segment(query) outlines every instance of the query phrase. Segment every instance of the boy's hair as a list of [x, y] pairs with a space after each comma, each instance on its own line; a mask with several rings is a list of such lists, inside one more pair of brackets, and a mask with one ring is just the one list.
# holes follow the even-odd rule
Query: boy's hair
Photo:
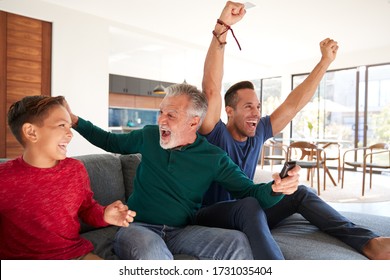
[[252, 82], [248, 81], [241, 81], [231, 86], [226, 92], [224, 98], [225, 103], [225, 107], [227, 106], [231, 107], [235, 109], [236, 106], [238, 101], [237, 96], [237, 91], [243, 89], [250, 89], [254, 90], [254, 86]]
[[13, 134], [20, 144], [24, 145], [24, 141], [22, 135], [22, 126], [26, 123], [33, 123], [37, 125], [42, 125], [44, 120], [47, 115], [48, 111], [55, 106], [59, 105], [63, 106], [64, 97], [62, 96], [53, 97], [40, 95], [41, 96], [27, 96], [11, 105], [8, 112], [8, 124]]

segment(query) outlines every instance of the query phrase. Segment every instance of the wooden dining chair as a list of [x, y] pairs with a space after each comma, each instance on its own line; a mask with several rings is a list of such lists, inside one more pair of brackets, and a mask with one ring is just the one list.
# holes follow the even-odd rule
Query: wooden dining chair
[[[317, 145], [323, 149], [326, 154], [326, 160], [327, 162], [332, 161], [336, 161], [337, 167], [337, 183], [339, 183], [341, 179], [341, 151], [340, 153], [341, 148], [341, 144], [337, 142], [333, 142], [325, 141], [323, 142], [317, 142]], [[335, 186], [337, 185], [332, 176], [329, 174], [332, 181]], [[326, 164], [326, 165], [329, 170], [328, 166], [330, 165]]]
[[263, 145], [261, 152], [261, 166], [262, 170], [265, 162], [266, 161], [268, 161], [270, 165], [271, 169], [272, 172], [273, 169], [274, 161], [283, 163], [286, 159], [287, 151], [288, 146], [280, 142], [278, 142], [271, 138], [266, 141]]
[[[307, 169], [307, 181], [310, 177], [311, 186], [313, 187], [313, 183], [314, 171], [317, 170], [317, 191], [320, 196], [320, 168], [326, 165], [326, 155], [323, 149], [312, 143], [303, 141], [297, 141], [290, 144], [287, 151], [287, 161], [296, 161], [296, 164], [303, 168]], [[325, 190], [326, 178], [326, 173], [324, 170], [324, 188]]]
[[[342, 176], [342, 182], [341, 189], [344, 185], [344, 177], [345, 165], [351, 166], [355, 168], [362, 168], [363, 177], [362, 182], [362, 196], [364, 196], [365, 190], [365, 176], [368, 171], [370, 175], [370, 189], [372, 189], [372, 175], [374, 170], [379, 169], [390, 169], [390, 148], [389, 144], [385, 143], [377, 143], [370, 146], [350, 149], [345, 151], [343, 155]], [[355, 155], [351, 160], [347, 157], [354, 153], [358, 154], [355, 161]]]

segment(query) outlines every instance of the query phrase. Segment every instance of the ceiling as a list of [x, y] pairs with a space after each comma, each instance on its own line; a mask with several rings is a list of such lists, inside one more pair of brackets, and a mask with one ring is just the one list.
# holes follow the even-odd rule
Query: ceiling
[[[239, 79], [251, 79], [272, 68], [310, 60], [313, 67], [320, 55], [318, 44], [322, 39], [329, 37], [338, 41], [340, 46], [339, 55], [373, 49], [389, 47], [390, 52], [390, 0], [250, 0], [256, 6], [248, 9], [244, 19], [232, 27], [242, 47], [240, 52], [231, 34], [228, 38], [225, 77]], [[224, 0], [73, 0], [41, 0], [105, 18], [113, 22], [110, 28], [111, 41], [110, 71], [121, 74], [137, 76], [137, 68], [141, 73], [143, 68], [149, 68], [152, 76], [157, 79], [176, 82], [184, 79], [191, 81], [192, 76], [198, 82], [202, 74], [204, 58], [212, 36], [211, 32], [220, 13], [226, 2]]]

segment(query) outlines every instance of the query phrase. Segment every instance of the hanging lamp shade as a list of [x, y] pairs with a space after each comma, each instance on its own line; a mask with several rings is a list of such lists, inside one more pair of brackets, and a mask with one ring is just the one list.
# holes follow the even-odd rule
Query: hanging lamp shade
[[154, 94], [165, 94], [165, 89], [161, 83], [155, 87], [153, 91]]

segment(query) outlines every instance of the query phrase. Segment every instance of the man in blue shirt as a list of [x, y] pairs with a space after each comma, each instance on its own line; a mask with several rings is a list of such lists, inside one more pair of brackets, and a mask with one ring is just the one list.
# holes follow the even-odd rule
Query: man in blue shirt
[[[219, 18], [213, 32], [213, 37], [206, 58], [204, 68], [203, 89], [208, 99], [208, 109], [206, 117], [199, 131], [212, 143], [224, 149], [249, 178], [253, 179], [262, 145], [269, 138], [279, 133], [310, 100], [329, 66], [336, 57], [338, 46], [337, 42], [328, 38], [320, 42], [322, 57], [308, 77], [297, 88], [293, 90], [282, 104], [269, 116], [261, 117], [260, 104], [252, 83], [247, 81], [240, 82], [229, 88], [225, 95], [225, 108], [228, 118], [226, 125], [220, 120], [220, 113], [222, 108], [221, 87], [223, 75], [224, 52], [227, 34], [231, 26], [242, 19], [245, 14], [245, 9], [243, 4], [228, 1]], [[286, 187], [284, 198], [276, 205], [265, 210], [261, 209], [255, 201], [247, 202], [242, 200], [232, 201], [229, 193], [220, 186], [214, 183], [205, 196], [203, 202], [205, 207], [200, 210], [197, 216], [197, 223], [205, 225], [239, 229], [247, 234], [255, 259], [282, 259], [283, 255], [269, 231], [281, 221], [294, 213], [299, 213], [311, 223], [323, 231], [339, 239], [371, 259], [390, 259], [390, 238], [381, 237], [369, 230], [357, 226], [344, 217], [322, 200], [308, 187], [301, 185], [292, 195]], [[288, 175], [295, 174], [293, 169]]]

